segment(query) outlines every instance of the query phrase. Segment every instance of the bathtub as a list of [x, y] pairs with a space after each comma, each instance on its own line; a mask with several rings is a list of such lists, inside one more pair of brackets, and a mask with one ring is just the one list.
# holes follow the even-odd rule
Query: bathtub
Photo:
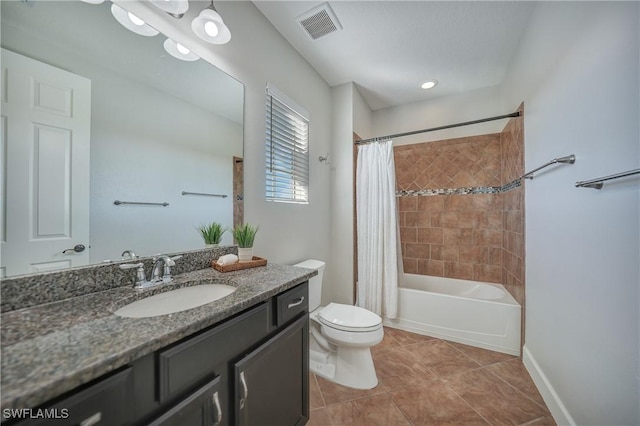
[[399, 290], [397, 319], [384, 319], [384, 325], [390, 327], [514, 355], [520, 355], [520, 335], [521, 307], [502, 285], [497, 284], [412, 274], [405, 274], [403, 283]]

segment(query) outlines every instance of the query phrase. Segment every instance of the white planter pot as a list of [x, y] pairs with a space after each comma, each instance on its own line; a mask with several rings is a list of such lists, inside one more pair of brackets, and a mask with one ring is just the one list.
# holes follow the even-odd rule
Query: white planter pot
[[210, 248], [219, 247], [219, 244], [205, 244], [205, 248]]
[[239, 262], [248, 262], [252, 260], [253, 258], [253, 249], [254, 248], [251, 247], [247, 248], [238, 248], [238, 252]]

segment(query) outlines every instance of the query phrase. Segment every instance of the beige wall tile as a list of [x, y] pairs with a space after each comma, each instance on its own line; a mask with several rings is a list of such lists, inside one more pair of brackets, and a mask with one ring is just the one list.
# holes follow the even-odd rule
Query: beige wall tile
[[[399, 205], [404, 264], [406, 272], [500, 283], [524, 306], [524, 258], [525, 254], [524, 221], [524, 186], [499, 194], [440, 195], [399, 198]], [[397, 188], [417, 190], [491, 186], [501, 186], [524, 174], [524, 145], [523, 118], [510, 119], [502, 133], [461, 138], [395, 147]]]

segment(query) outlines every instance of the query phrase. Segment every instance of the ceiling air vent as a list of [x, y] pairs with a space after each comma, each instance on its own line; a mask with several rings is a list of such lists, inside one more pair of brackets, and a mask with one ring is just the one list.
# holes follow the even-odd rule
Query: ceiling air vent
[[316, 40], [324, 36], [342, 29], [342, 26], [335, 15], [332, 9], [328, 3], [324, 3], [316, 7], [297, 17], [297, 21], [303, 28], [307, 34], [312, 40]]

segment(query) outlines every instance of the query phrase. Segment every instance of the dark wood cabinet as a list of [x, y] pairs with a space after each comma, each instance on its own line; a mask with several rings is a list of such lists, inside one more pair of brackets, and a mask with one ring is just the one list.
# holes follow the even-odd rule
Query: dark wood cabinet
[[[302, 425], [307, 422], [309, 415], [308, 289], [306, 282], [274, 297], [267, 302], [254, 307], [222, 323], [157, 352], [158, 384], [158, 405], [163, 409], [172, 403], [172, 407], [151, 421], [152, 425], [200, 425], [287, 426]], [[202, 386], [185, 397], [185, 392], [196, 388], [196, 383]], [[204, 380], [212, 380], [207, 384], [202, 384]], [[139, 425], [149, 421], [137, 421]]]
[[221, 395], [226, 392], [219, 377], [216, 378], [197, 390], [159, 417], [150, 423], [149, 426], [219, 426], [227, 424], [221, 402]]
[[265, 426], [304, 425], [309, 418], [308, 395], [308, 319], [306, 315], [301, 317], [257, 348], [236, 362], [234, 366], [234, 408], [237, 424], [242, 426], [261, 425]]
[[92, 426], [97, 425], [113, 425], [130, 424], [132, 413], [132, 368], [128, 367], [83, 387], [72, 394], [36, 412], [35, 416], [42, 415], [42, 418], [34, 418], [21, 422], [20, 426], [63, 425]]
[[182, 341], [158, 352], [159, 398], [161, 403], [167, 402], [193, 388], [205, 379], [215, 376], [226, 375], [226, 370], [229, 360], [267, 337], [269, 333], [269, 303], [263, 303], [225, 322], [195, 336]]
[[65, 418], [22, 421], [20, 425], [47, 425], [114, 426], [118, 425], [191, 426], [263, 425], [291, 426], [305, 424], [309, 416], [308, 389], [309, 372], [308, 347], [308, 284], [305, 282], [254, 306], [232, 317], [162, 349], [138, 359], [119, 371], [74, 391], [43, 408], [69, 414]]

